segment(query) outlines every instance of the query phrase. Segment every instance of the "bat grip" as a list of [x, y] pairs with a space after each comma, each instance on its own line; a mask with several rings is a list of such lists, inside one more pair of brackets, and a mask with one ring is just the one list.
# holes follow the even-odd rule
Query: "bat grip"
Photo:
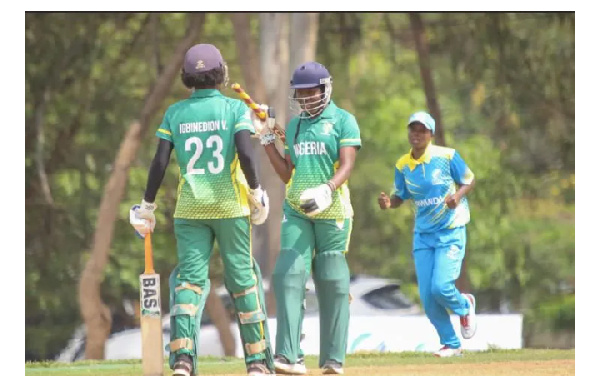
[[155, 273], [153, 261], [153, 252], [151, 239], [151, 235], [152, 234], [148, 233], [145, 236], [145, 270], [144, 274], [153, 274]]

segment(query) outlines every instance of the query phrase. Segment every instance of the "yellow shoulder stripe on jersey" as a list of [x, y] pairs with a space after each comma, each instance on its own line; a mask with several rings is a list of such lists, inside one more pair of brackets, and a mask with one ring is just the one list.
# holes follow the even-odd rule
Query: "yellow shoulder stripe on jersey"
[[340, 143], [349, 142], [361, 142], [361, 139], [359, 138], [354, 138], [350, 139], [344, 139], [340, 140]]
[[169, 131], [165, 129], [161, 128], [160, 129], [159, 127], [158, 132], [163, 133], [168, 135], [172, 135], [173, 134]]

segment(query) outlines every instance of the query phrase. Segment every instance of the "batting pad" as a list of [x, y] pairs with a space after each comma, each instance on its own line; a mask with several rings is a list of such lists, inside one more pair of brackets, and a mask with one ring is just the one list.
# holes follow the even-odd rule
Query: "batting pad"
[[177, 355], [184, 353], [190, 355], [193, 363], [192, 375], [197, 375], [197, 359], [200, 337], [201, 318], [207, 297], [210, 291], [210, 280], [206, 279], [202, 287], [178, 280], [179, 269], [178, 265], [172, 272], [169, 278], [170, 300], [170, 313], [171, 317], [170, 326], [170, 342], [165, 348], [170, 352], [169, 359], [169, 366], [173, 370]]

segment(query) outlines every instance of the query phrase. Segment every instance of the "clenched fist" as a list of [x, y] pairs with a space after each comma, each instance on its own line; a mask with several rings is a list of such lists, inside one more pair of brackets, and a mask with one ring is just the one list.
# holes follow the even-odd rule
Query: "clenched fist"
[[378, 198], [378, 202], [381, 210], [389, 209], [391, 206], [391, 202], [389, 197], [385, 192], [381, 192]]
[[446, 205], [451, 209], [455, 209], [458, 205], [460, 202], [460, 198], [455, 194], [451, 194], [446, 197], [445, 200]]

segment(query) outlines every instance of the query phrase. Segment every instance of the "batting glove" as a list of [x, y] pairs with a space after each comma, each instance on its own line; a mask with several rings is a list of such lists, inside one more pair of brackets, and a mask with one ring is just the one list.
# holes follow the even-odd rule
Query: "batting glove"
[[332, 187], [328, 184], [322, 184], [316, 187], [308, 189], [303, 192], [300, 197], [300, 208], [309, 216], [314, 216], [324, 211], [332, 205]]
[[[137, 236], [144, 239], [146, 234], [154, 231], [156, 220], [153, 212], [156, 207], [156, 205], [152, 203], [148, 203], [142, 200], [142, 205], [134, 205], [130, 210], [130, 223], [133, 227]], [[144, 210], [143, 208], [145, 204], [146, 208]]]
[[272, 143], [276, 140], [277, 136], [274, 134], [273, 130], [275, 126], [275, 113], [274, 109], [265, 104], [260, 104], [262, 105], [258, 105], [260, 109], [266, 112], [268, 118], [264, 122], [254, 113], [251, 114], [252, 122], [256, 132], [255, 136], [259, 138], [262, 145], [267, 145]]
[[248, 196], [251, 210], [251, 220], [252, 224], [259, 225], [263, 224], [266, 220], [268, 216], [269, 212], [269, 199], [266, 191], [259, 185], [256, 189], [250, 189], [250, 192]]

